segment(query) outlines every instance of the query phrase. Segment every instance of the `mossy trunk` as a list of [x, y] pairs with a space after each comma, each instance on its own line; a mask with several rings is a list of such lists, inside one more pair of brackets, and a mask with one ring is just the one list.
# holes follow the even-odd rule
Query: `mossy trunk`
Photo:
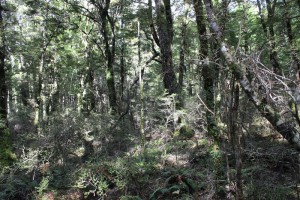
[[[202, 66], [203, 88], [205, 97], [205, 101], [204, 101], [208, 109], [206, 110], [206, 114], [207, 126], [208, 134], [216, 139], [218, 138], [219, 133], [216, 122], [213, 112], [215, 109], [215, 104], [214, 95], [215, 85], [214, 85], [216, 70], [214, 65], [208, 63], [202, 62], [200, 63], [204, 63]], [[203, 4], [202, 0], [194, 0], [194, 7], [196, 15], [196, 21], [197, 25], [199, 42], [200, 42], [199, 57], [201, 61], [208, 59], [209, 53], [208, 51], [209, 49], [205, 19]]]
[[3, 165], [7, 165], [12, 163], [15, 158], [15, 156], [12, 152], [12, 144], [11, 137], [10, 133], [8, 129], [7, 114], [7, 93], [8, 91], [6, 81], [5, 60], [5, 56], [4, 35], [3, 18], [2, 16], [3, 12], [3, 8], [1, 4], [0, 7], [0, 59], [0, 166]]
[[[105, 1], [105, 6], [102, 7], [100, 4], [96, 4], [100, 12], [101, 22], [99, 22], [101, 30], [101, 34], [103, 38], [105, 46], [105, 55], [107, 63], [106, 72], [106, 81], [108, 89], [108, 94], [111, 111], [112, 114], [117, 112], [117, 98], [115, 86], [114, 72], [115, 52], [115, 41], [114, 24], [113, 20], [110, 19], [108, 9], [109, 11], [110, 1], [108, 0]], [[111, 36], [110, 38], [109, 35], [108, 22], [110, 26]]]
[[164, 86], [168, 93], [168, 94], [172, 94], [177, 92], [177, 86], [176, 77], [175, 73], [173, 69], [172, 50], [171, 48], [173, 37], [172, 18], [171, 14], [170, 1], [168, 0], [155, 0], [156, 11], [157, 15], [157, 20], [158, 32], [160, 49], [161, 53], [162, 67], [163, 78]]

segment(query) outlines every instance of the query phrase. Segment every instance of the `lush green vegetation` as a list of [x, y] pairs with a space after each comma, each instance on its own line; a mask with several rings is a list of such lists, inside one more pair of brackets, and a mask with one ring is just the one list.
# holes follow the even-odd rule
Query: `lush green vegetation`
[[251, 0], [247, 1], [227, 0], [143, 0], [139, 1], [121, 0], [25, 0], [21, 1], [7, 0], [0, 3], [0, 200], [16, 200], [39, 199], [44, 200], [63, 199], [67, 200], [88, 199], [136, 200], [143, 199], [271, 199], [300, 199], [300, 120], [299, 116], [300, 82], [299, 38], [300, 22], [300, 0]]

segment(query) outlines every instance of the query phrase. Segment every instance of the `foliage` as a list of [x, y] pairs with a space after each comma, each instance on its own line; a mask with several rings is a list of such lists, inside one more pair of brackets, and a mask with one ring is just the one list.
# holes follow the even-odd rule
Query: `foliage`
[[20, 169], [21, 166], [17, 165], [15, 165], [9, 168], [7, 167], [2, 168], [0, 176], [0, 198], [3, 199], [10, 199], [14, 198], [25, 199], [31, 196], [32, 196], [32, 192], [37, 184], [36, 180], [32, 180], [32, 178], [28, 173], [27, 175], [25, 170]]
[[177, 129], [174, 133], [174, 136], [180, 139], [187, 140], [185, 139], [190, 139], [195, 136], [195, 131], [189, 127], [185, 125], [184, 125], [180, 127], [178, 131]]
[[253, 199], [272, 199], [277, 200], [290, 198], [288, 199], [294, 199], [296, 198], [294, 192], [292, 188], [281, 186], [269, 185], [269, 187], [264, 187], [258, 183], [256, 183], [252, 185], [245, 191], [245, 194], [246, 198]]
[[10, 130], [5, 126], [3, 122], [0, 121], [0, 130], [1, 134], [0, 139], [0, 167], [2, 167], [10, 165], [17, 160], [17, 158], [15, 154], [12, 149], [13, 149], [11, 143], [11, 137]]
[[39, 197], [42, 197], [44, 193], [48, 188], [49, 184], [49, 177], [43, 177], [41, 181], [38, 185], [37, 187], [36, 185], [36, 189]]
[[180, 175], [176, 174], [177, 175], [173, 175], [167, 178], [165, 182], [165, 187], [157, 189], [151, 194], [150, 199], [152, 200], [164, 198], [165, 199], [171, 199], [175, 197], [180, 199], [184, 194], [191, 194], [196, 190], [196, 186], [193, 180], [190, 179]]
[[120, 200], [141, 200], [141, 198], [137, 196], [133, 196], [128, 195], [120, 197]]
[[78, 188], [83, 189], [84, 193], [85, 198], [86, 197], [90, 195], [102, 197], [105, 195], [105, 192], [108, 188], [108, 184], [106, 180], [107, 177], [106, 177], [101, 174], [95, 173], [91, 171], [93, 169], [88, 168], [87, 169], [83, 169], [83, 170], [78, 172], [78, 176], [77, 185], [73, 185]]

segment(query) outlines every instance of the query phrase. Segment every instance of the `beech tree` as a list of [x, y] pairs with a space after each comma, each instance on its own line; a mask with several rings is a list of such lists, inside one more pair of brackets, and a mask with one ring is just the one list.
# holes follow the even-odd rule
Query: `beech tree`
[[155, 5], [157, 17], [156, 19], [158, 30], [159, 45], [161, 53], [162, 70], [164, 86], [169, 94], [172, 94], [177, 92], [177, 83], [175, 74], [173, 68], [174, 68], [173, 64], [172, 51], [171, 47], [173, 39], [173, 22], [171, 8], [170, 0], [155, 0]]
[[[3, 14], [4, 10], [3, 5], [0, 5], [0, 18], [1, 30], [0, 53], [0, 98], [1, 96], [0, 103], [0, 113], [2, 126], [4, 126], [4, 129], [2, 128], [1, 127], [1, 132], [3, 132], [3, 131], [5, 128], [7, 124], [7, 93], [6, 76], [5, 57], [5, 46], [4, 41], [5, 43], [4, 28]], [[2, 135], [4, 133], [0, 134]]]
[[10, 164], [14, 161], [15, 157], [15, 156], [12, 151], [12, 143], [10, 131], [8, 128], [8, 112], [7, 103], [8, 105], [7, 99], [8, 95], [7, 76], [7, 71], [8, 71], [6, 63], [6, 58], [7, 60], [6, 53], [7, 51], [5, 43], [5, 29], [4, 27], [6, 22], [4, 20], [4, 12], [9, 10], [5, 9], [6, 4], [2, 1], [0, 1], [0, 150], [0, 165], [6, 165]]
[[198, 32], [198, 36], [200, 44], [199, 53], [199, 57], [202, 70], [201, 74], [203, 78], [203, 88], [205, 96], [205, 103], [207, 107], [206, 116], [208, 127], [208, 134], [214, 137], [218, 138], [218, 129], [216, 123], [214, 114], [215, 108], [215, 104], [214, 95], [215, 91], [214, 88], [216, 72], [215, 65], [209, 63], [209, 48], [208, 41], [207, 37], [208, 37], [207, 29], [205, 19], [204, 9], [202, 0], [194, 0], [194, 7], [196, 15], [196, 20]]

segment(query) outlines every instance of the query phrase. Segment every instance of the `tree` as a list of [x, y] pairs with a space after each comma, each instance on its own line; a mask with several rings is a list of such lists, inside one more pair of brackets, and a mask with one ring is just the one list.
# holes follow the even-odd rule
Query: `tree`
[[187, 33], [188, 19], [188, 13], [190, 8], [190, 4], [186, 1], [184, 1], [184, 11], [181, 24], [182, 24], [181, 33], [181, 43], [179, 59], [180, 59], [179, 64], [178, 86], [179, 101], [182, 108], [184, 104], [184, 95], [183, 91], [184, 83], [184, 75], [186, 72], [186, 63], [185, 63], [187, 51], [188, 50], [187, 43], [188, 37]]
[[6, 82], [5, 55], [5, 47], [4, 42], [5, 38], [4, 33], [4, 26], [3, 15], [4, 9], [1, 4], [0, 11], [0, 16], [1, 32], [0, 51], [0, 111], [1, 123], [3, 123], [5, 127], [7, 124], [7, 87]]
[[298, 89], [300, 86], [300, 62], [296, 48], [294, 42], [294, 36], [292, 28], [291, 15], [290, 15], [288, 2], [284, 0], [284, 15], [286, 30], [287, 37], [288, 39], [289, 49], [292, 61], [292, 70], [295, 70], [296, 72], [296, 76], [298, 84]]
[[[105, 45], [105, 56], [107, 61], [107, 65], [106, 78], [108, 88], [110, 103], [111, 108], [113, 112], [117, 112], [117, 100], [115, 86], [114, 76], [114, 72], [115, 52], [115, 28], [114, 19], [111, 18], [108, 13], [108, 10], [110, 6], [110, 0], [106, 0], [104, 5], [102, 5], [98, 4], [97, 8], [100, 16], [101, 22], [101, 33], [103, 37]], [[109, 38], [108, 26], [108, 22], [111, 30], [111, 38]]]
[[173, 23], [171, 9], [170, 0], [155, 0], [155, 4], [157, 16], [156, 20], [158, 28], [159, 45], [161, 53], [162, 70], [164, 86], [168, 93], [168, 94], [172, 94], [177, 92], [177, 83], [175, 74], [173, 68], [172, 50], [171, 47], [173, 39]]
[[[99, 49], [102, 55], [99, 61], [104, 58], [106, 62], [105, 76], [106, 82], [108, 88], [108, 92], [109, 102], [112, 113], [116, 112], [118, 107], [117, 100], [117, 96], [115, 82], [115, 72], [114, 68], [115, 64], [116, 44], [116, 38], [115, 27], [116, 19], [112, 16], [110, 16], [110, 13], [113, 13], [110, 0], [99, 2], [94, 1], [85, 1], [82, 5], [76, 1], [66, 1], [72, 8], [74, 13], [76, 13], [82, 16], [86, 16], [91, 22], [95, 24], [98, 32], [98, 38], [93, 38], [92, 40]], [[93, 33], [87, 33], [83, 33], [88, 35], [87, 36], [91, 37]], [[94, 28], [94, 26], [91, 27]]]
[[275, 35], [274, 28], [274, 20], [275, 22], [274, 15], [277, 1], [274, 1], [273, 4], [269, 1], [271, 0], [266, 0], [267, 12], [267, 22], [265, 21], [263, 13], [263, 9], [262, 9], [260, 0], [257, 0], [257, 4], [259, 9], [259, 13], [261, 20], [261, 22], [264, 32], [269, 44], [269, 59], [273, 67], [274, 74], [275, 73], [279, 75], [282, 75], [282, 69], [280, 69], [280, 65], [278, 59], [278, 53], [276, 49]]
[[12, 152], [12, 143], [10, 133], [8, 128], [7, 113], [7, 97], [8, 93], [6, 74], [7, 69], [5, 63], [6, 57], [5, 36], [4, 22], [3, 15], [4, 11], [7, 11], [4, 7], [3, 1], [0, 1], [0, 150], [0, 166], [3, 165], [11, 164], [14, 160], [15, 158], [13, 153]]
[[198, 32], [198, 36], [200, 44], [199, 53], [200, 62], [202, 67], [202, 72], [201, 74], [203, 78], [203, 87], [205, 98], [205, 103], [207, 107], [206, 114], [206, 118], [208, 126], [207, 125], [208, 134], [213, 137], [218, 138], [218, 130], [214, 114], [215, 107], [214, 94], [214, 85], [216, 72], [215, 65], [209, 63], [209, 47], [208, 43], [206, 25], [203, 4], [202, 0], [194, 0], [194, 7], [196, 15], [196, 20]]

